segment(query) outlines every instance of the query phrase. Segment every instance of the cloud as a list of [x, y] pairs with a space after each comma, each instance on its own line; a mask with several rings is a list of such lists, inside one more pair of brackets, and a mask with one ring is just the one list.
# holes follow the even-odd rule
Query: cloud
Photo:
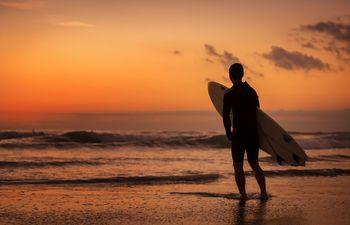
[[337, 58], [345, 60], [349, 58], [343, 55], [350, 55], [350, 22], [345, 22], [340, 20], [338, 21], [321, 21], [313, 24], [301, 25], [299, 29], [301, 31], [314, 33], [319, 36], [323, 34], [326, 39], [325, 43], [329, 43], [326, 45], [320, 46], [325, 50], [337, 56]]
[[246, 70], [250, 73], [257, 76], [262, 77], [264, 77], [264, 74], [256, 71], [250, 68], [245, 65]]
[[[230, 52], [226, 50], [224, 50], [222, 54], [218, 53], [218, 52], [215, 47], [209, 44], [205, 44], [204, 47], [206, 52], [207, 58], [205, 58], [205, 61], [209, 63], [215, 63], [215, 62], [219, 63], [224, 66], [225, 69], [229, 69], [227, 68], [234, 63], [239, 63], [241, 62], [239, 58], [235, 56]], [[248, 73], [261, 77], [264, 77], [264, 74], [261, 73], [256, 71], [245, 65], [244, 66], [245, 68]]]
[[220, 62], [221, 60], [221, 62], [226, 68], [230, 66], [231, 64], [236, 63], [241, 61], [237, 58], [238, 57], [233, 56], [233, 54], [227, 51], [224, 51], [222, 56], [221, 57]]
[[180, 51], [175, 49], [175, 50], [172, 51], [172, 53], [176, 55], [180, 55], [182, 53]]
[[349, 63], [350, 61], [350, 56], [345, 52], [349, 52], [348, 51], [346, 47], [338, 46], [335, 44], [331, 42], [326, 46], [323, 47], [324, 50], [335, 55], [337, 58], [338, 59], [343, 60], [345, 62]]
[[335, 44], [331, 42], [331, 44], [330, 42], [327, 46], [326, 45], [323, 49], [334, 54], [338, 56], [341, 56], [341, 51], [346, 49], [340, 47], [336, 47], [336, 45]]
[[289, 51], [277, 46], [272, 46], [270, 52], [266, 53], [265, 52], [262, 56], [267, 59], [274, 63], [275, 66], [288, 70], [294, 70], [299, 69], [303, 70], [308, 71], [312, 69], [319, 70], [328, 70], [330, 69], [330, 65], [315, 57], [296, 51]]
[[340, 23], [342, 22], [336, 22], [329, 21], [325, 22], [319, 22], [315, 24], [302, 25], [300, 29], [316, 32], [323, 33], [328, 35], [334, 38], [335, 40], [347, 43], [350, 48], [350, 24]]
[[313, 43], [309, 42], [305, 43], [304, 42], [301, 46], [304, 48], [315, 49], [317, 48]]
[[25, 10], [29, 10], [40, 6], [45, 2], [42, 0], [0, 0], [0, 7], [16, 9]]
[[[240, 60], [230, 52], [224, 50], [222, 54], [218, 53], [215, 47], [209, 44], [205, 44], [204, 46], [207, 56], [210, 57], [214, 58], [216, 60], [226, 68], [228, 68], [231, 64], [235, 63], [240, 62]], [[209, 62], [214, 62], [212, 59], [208, 58], [206, 58], [206, 61]]]
[[214, 63], [214, 61], [208, 58], [205, 58], [205, 61], [209, 63]]
[[78, 20], [65, 19], [60, 17], [50, 16], [47, 18], [47, 22], [52, 25], [56, 26], [65, 27], [72, 27], [72, 28], [76, 27], [87, 28], [94, 27], [94, 25], [90, 23], [85, 22]]
[[207, 55], [212, 56], [219, 57], [222, 56], [218, 53], [217, 52], [214, 46], [207, 44], [205, 44], [204, 47], [206, 51]]

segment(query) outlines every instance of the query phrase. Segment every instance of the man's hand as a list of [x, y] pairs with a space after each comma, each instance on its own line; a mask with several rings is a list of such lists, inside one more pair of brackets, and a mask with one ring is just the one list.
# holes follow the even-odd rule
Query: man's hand
[[231, 133], [227, 133], [226, 135], [229, 141], [232, 141], [232, 133], [230, 132]]
[[236, 135], [237, 135], [237, 129], [235, 128], [233, 128], [231, 132], [227, 132], [226, 135], [230, 142], [231, 140], [232, 142], [232, 137]]
[[234, 127], [232, 130], [232, 135], [235, 135], [233, 136], [237, 135], [237, 128]]

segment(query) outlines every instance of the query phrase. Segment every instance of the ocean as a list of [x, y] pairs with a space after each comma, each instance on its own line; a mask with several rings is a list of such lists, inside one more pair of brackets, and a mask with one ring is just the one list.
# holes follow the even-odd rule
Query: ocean
[[[38, 185], [42, 184], [51, 185], [88, 185], [95, 184], [132, 185], [191, 183], [201, 183], [212, 182], [224, 177], [232, 176], [232, 165], [229, 144], [222, 132], [216, 131], [63, 131], [47, 131], [0, 131], [0, 185], [22, 185], [27, 184]], [[350, 132], [289, 132], [305, 150], [309, 158], [306, 167], [280, 166], [265, 153], [260, 150], [260, 158], [261, 164], [268, 176], [280, 177], [291, 176], [327, 176], [350, 175]], [[245, 162], [248, 177], [252, 175], [249, 168]]]

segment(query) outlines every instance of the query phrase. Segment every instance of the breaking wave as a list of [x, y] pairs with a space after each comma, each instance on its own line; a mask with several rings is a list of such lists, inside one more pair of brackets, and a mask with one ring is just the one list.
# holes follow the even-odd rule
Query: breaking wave
[[76, 179], [64, 180], [56, 179], [48, 180], [50, 179], [24, 180], [0, 180], [0, 185], [21, 185], [32, 184], [55, 185], [70, 185], [74, 184], [78, 185], [91, 184], [104, 184], [102, 183], [121, 185], [147, 185], [170, 184], [179, 184], [177, 183], [185, 184], [208, 183], [218, 180], [220, 176], [219, 174], [196, 174], [194, 175], [166, 176], [140, 176], [118, 177], [101, 178], [83, 179]]
[[0, 140], [5, 139], [25, 138], [30, 137], [42, 136], [46, 134], [43, 132], [33, 132], [35, 131], [29, 132], [25, 132], [7, 131], [2, 131], [4, 132], [0, 132]]
[[[154, 185], [177, 184], [200, 184], [214, 182], [220, 179], [223, 175], [212, 173], [214, 174], [197, 174], [170, 176], [138, 176], [116, 177], [81, 179], [30, 179], [14, 180], [6, 179], [0, 180], [0, 185], [78, 185], [101, 184], [124, 185], [130, 186], [139, 185]], [[350, 176], [350, 169], [342, 169], [332, 168], [330, 169], [321, 169], [299, 170], [295, 169], [285, 170], [276, 170], [264, 171], [267, 177], [285, 177], [294, 176], [298, 177], [323, 176], [329, 177], [340, 176]], [[255, 176], [251, 170], [245, 173], [248, 176]], [[230, 173], [227, 177], [232, 176]]]
[[[128, 146], [151, 147], [193, 147], [216, 148], [228, 148], [229, 144], [225, 136], [217, 132], [170, 132], [166, 131], [162, 132], [112, 132], [108, 133], [104, 132], [82, 131], [73, 131], [64, 133], [56, 132], [25, 132], [7, 131], [5, 132], [0, 132], [0, 147], [5, 148], [34, 148], [41, 149], [50, 147], [61, 148], [92, 147], [117, 147]], [[321, 133], [323, 132], [309, 133], [292, 132], [290, 133], [304, 149], [321, 149], [344, 148], [350, 147], [350, 132], [341, 132]]]

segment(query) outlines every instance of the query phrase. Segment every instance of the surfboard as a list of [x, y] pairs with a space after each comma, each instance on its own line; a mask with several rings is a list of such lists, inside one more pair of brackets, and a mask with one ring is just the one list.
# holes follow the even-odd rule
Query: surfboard
[[[305, 152], [289, 133], [286, 131], [275, 121], [266, 113], [257, 107], [258, 134], [259, 132], [259, 146], [262, 150], [271, 155], [274, 160], [280, 165], [285, 164], [296, 166], [305, 166], [308, 157]], [[223, 98], [225, 93], [228, 89], [227, 87], [219, 83], [215, 82], [208, 82], [208, 92], [211, 100], [214, 106], [218, 113], [222, 116], [223, 106]], [[231, 122], [233, 116], [231, 111]]]

